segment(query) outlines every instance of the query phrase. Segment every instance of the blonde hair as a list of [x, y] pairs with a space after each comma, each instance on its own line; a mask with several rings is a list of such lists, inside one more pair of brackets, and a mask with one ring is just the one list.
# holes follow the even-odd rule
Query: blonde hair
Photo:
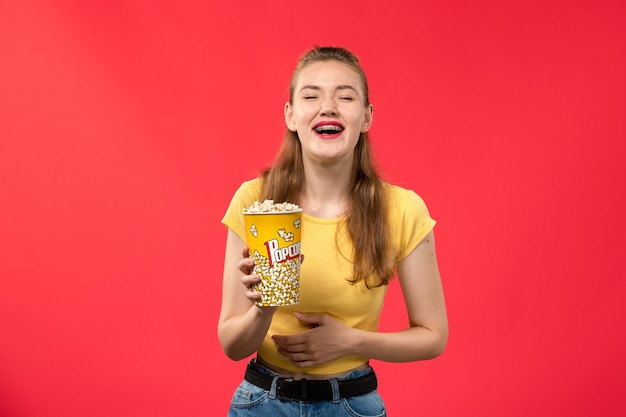
[[[347, 229], [353, 248], [351, 259], [353, 264], [353, 276], [346, 279], [354, 284], [362, 281], [369, 288], [387, 285], [394, 274], [395, 261], [389, 249], [388, 220], [385, 193], [385, 184], [375, 168], [369, 138], [366, 132], [360, 134], [359, 141], [355, 147], [351, 187], [348, 210], [341, 225]], [[272, 166], [264, 171], [261, 176], [263, 181], [262, 198], [278, 201], [288, 201], [298, 203], [300, 190], [304, 180], [304, 170], [301, 145], [296, 132], [287, 129], [281, 148]], [[290, 84], [290, 103], [293, 103], [293, 96], [298, 75], [303, 68], [315, 62], [336, 61], [349, 65], [359, 76], [364, 94], [365, 106], [369, 106], [369, 93], [367, 79], [357, 57], [346, 49], [337, 47], [316, 47], [303, 55], [293, 73]]]

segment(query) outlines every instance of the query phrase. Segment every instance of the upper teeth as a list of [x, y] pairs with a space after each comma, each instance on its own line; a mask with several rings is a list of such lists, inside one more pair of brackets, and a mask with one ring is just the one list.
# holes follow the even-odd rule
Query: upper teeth
[[317, 131], [329, 130], [338, 131], [342, 130], [341, 126], [335, 125], [324, 125], [316, 128]]

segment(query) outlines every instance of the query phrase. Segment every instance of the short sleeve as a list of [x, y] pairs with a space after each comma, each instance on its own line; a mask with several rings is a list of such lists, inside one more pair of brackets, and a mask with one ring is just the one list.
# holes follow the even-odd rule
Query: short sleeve
[[397, 262], [409, 255], [434, 227], [436, 222], [430, 215], [429, 211], [423, 199], [413, 191], [394, 186], [392, 190], [392, 194], [390, 212], [390, 219], [392, 231], [392, 240], [396, 246], [396, 262]]
[[244, 242], [246, 238], [245, 227], [245, 222], [243, 212], [244, 209], [250, 207], [254, 202], [260, 200], [261, 184], [259, 179], [256, 179], [243, 182], [234, 194], [223, 218], [222, 219], [222, 224], [236, 233]]

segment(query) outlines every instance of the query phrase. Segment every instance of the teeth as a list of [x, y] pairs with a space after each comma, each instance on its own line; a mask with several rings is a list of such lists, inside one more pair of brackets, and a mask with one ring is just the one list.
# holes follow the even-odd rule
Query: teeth
[[315, 129], [317, 132], [332, 131], [337, 132], [343, 130], [343, 128], [339, 126], [335, 125], [323, 125], [325, 126], [321, 126]]

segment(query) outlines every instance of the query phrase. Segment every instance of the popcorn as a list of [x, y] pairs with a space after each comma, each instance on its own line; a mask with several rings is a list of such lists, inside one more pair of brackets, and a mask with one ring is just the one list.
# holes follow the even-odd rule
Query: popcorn
[[255, 304], [259, 306], [280, 306], [298, 304], [300, 300], [300, 287], [301, 239], [302, 210], [298, 205], [286, 202], [276, 203], [272, 200], [266, 200], [262, 203], [255, 201], [253, 205], [243, 211], [247, 232], [246, 238], [250, 255], [255, 261], [253, 272], [261, 277], [261, 281], [256, 284], [255, 288], [261, 295], [260, 299]]
[[276, 203], [272, 200], [267, 199], [262, 203], [258, 202], [260, 201], [255, 201], [251, 207], [244, 209], [244, 213], [263, 213], [286, 212], [290, 212], [301, 211], [301, 209], [298, 205], [288, 202]]
[[298, 304], [300, 300], [299, 287], [299, 279], [300, 257], [270, 266], [269, 259], [262, 254], [256, 249], [251, 255], [255, 262], [254, 273], [260, 275], [262, 279], [257, 283], [255, 288], [261, 295], [261, 299], [256, 304], [260, 306], [269, 306]]

